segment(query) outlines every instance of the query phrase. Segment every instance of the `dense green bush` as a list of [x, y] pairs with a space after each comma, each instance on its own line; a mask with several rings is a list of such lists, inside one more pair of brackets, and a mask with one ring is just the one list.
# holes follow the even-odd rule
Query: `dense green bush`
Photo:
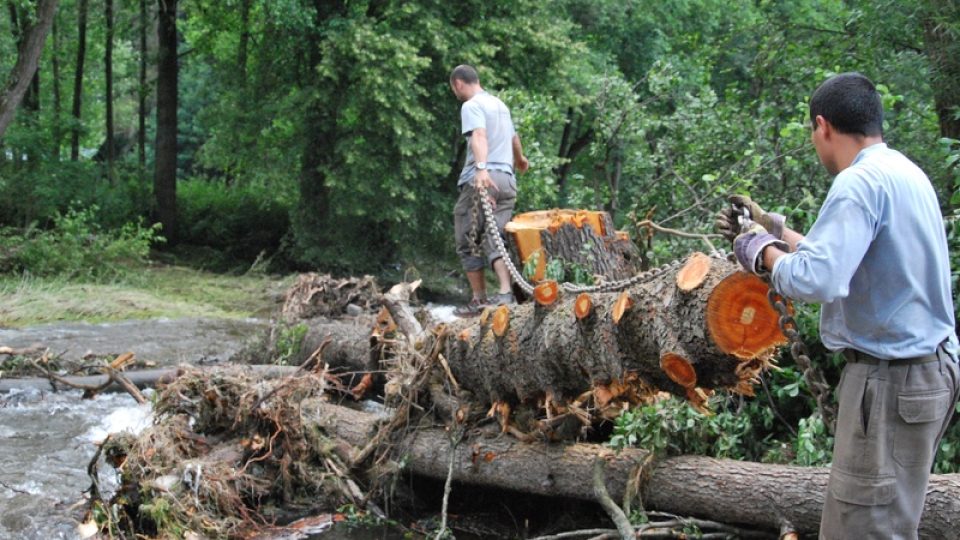
[[289, 204], [262, 186], [245, 184], [229, 186], [222, 181], [195, 178], [179, 182], [178, 191], [179, 230], [177, 236], [180, 243], [213, 248], [226, 256], [223, 260], [213, 266], [218, 269], [244, 262], [248, 265], [259, 257], [274, 255], [281, 249], [281, 242], [289, 227]]
[[103, 229], [97, 222], [95, 217], [99, 209], [93, 206], [81, 209], [71, 208], [65, 214], [56, 213], [53, 218], [53, 227], [45, 230], [31, 226], [24, 230], [8, 228], [0, 229], [0, 273], [28, 274], [35, 276], [56, 276], [77, 279], [107, 280], [116, 278], [141, 267], [146, 261], [152, 245], [165, 241], [159, 233], [159, 226], [145, 227], [140, 223], [129, 223], [112, 230]]

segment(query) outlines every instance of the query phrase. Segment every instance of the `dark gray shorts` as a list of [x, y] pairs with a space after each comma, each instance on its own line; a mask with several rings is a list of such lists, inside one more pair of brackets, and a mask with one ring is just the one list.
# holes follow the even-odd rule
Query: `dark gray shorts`
[[[466, 271], [482, 270], [487, 263], [491, 263], [501, 256], [485, 233], [485, 219], [474, 190], [473, 179], [462, 186], [454, 211], [454, 219], [456, 250]], [[487, 189], [488, 194], [496, 199], [494, 210], [494, 217], [501, 235], [506, 224], [510, 221], [516, 200], [516, 179], [511, 173], [490, 169], [489, 174], [499, 190]], [[474, 227], [474, 215], [478, 221]], [[472, 210], [476, 206], [476, 213]], [[485, 257], [479, 255], [484, 252]]]
[[843, 370], [838, 391], [839, 408], [832, 467], [821, 521], [820, 538], [824, 540], [875, 539], [916, 539], [930, 472], [938, 445], [951, 419], [958, 396], [958, 366], [956, 358], [941, 349], [926, 361], [909, 363], [895, 360], [870, 363], [847, 363]]

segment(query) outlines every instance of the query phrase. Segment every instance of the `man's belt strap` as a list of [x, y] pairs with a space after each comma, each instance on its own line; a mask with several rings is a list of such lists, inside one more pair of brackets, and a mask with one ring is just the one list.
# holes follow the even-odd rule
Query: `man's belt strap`
[[892, 365], [917, 365], [938, 361], [938, 354], [936, 353], [918, 357], [899, 359], [884, 360], [863, 352], [852, 349], [844, 349], [842, 353], [848, 363], [857, 363], [869, 365], [879, 365], [884, 363], [888, 363]]

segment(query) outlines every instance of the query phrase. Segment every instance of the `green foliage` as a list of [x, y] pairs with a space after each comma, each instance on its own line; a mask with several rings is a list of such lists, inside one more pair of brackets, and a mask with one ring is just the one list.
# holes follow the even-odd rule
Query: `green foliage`
[[[724, 410], [712, 415], [704, 415], [691, 408], [683, 401], [672, 397], [652, 404], [624, 411], [615, 421], [613, 433], [608, 443], [612, 448], [641, 447], [662, 456], [692, 454], [740, 459], [755, 458], [751, 446], [756, 444], [755, 435], [750, 416], [746, 411]], [[715, 401], [714, 406], [722, 404]]]
[[309, 329], [306, 324], [300, 323], [295, 325], [281, 327], [276, 340], [274, 362], [279, 365], [285, 365], [300, 352], [303, 339]]
[[32, 227], [21, 233], [8, 229], [0, 230], [0, 271], [39, 276], [61, 276], [80, 279], [107, 280], [121, 276], [129, 270], [140, 267], [146, 262], [151, 245], [165, 241], [159, 233], [159, 226], [145, 227], [139, 223], [128, 223], [115, 230], [103, 230], [95, 220], [98, 208], [94, 206], [86, 209], [71, 208], [64, 214], [55, 214], [52, 230], [39, 230]]
[[219, 181], [196, 178], [180, 182], [178, 189], [178, 207], [180, 214], [178, 239], [184, 243], [211, 247], [223, 254], [227, 265], [232, 261], [253, 261], [262, 253], [275, 254], [280, 250], [282, 237], [289, 228], [289, 203], [276, 197], [273, 192], [264, 186], [252, 184], [229, 186]]

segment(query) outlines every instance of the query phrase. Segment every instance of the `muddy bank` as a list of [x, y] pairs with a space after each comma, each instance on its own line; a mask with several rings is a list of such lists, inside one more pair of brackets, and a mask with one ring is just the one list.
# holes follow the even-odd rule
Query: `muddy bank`
[[139, 361], [152, 363], [157, 366], [169, 366], [185, 363], [196, 365], [217, 364], [225, 362], [242, 347], [246, 340], [268, 328], [270, 321], [259, 319], [224, 319], [190, 318], [170, 319], [163, 318], [95, 324], [77, 322], [50, 324], [14, 329], [0, 329], [0, 346], [24, 348], [39, 344], [50, 349], [51, 355], [59, 355], [66, 360], [76, 360], [86, 356], [105, 357], [133, 351]]

